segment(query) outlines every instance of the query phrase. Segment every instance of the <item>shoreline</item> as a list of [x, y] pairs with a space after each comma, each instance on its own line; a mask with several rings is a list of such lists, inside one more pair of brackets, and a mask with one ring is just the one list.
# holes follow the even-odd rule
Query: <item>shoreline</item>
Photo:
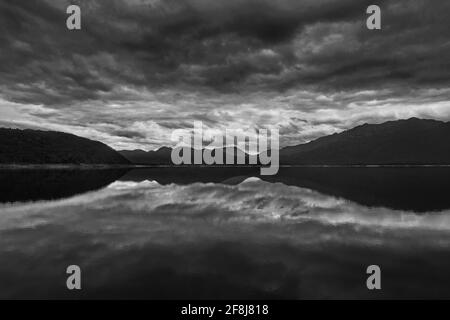
[[[193, 169], [198, 168], [260, 168], [260, 165], [180, 165], [136, 164], [0, 164], [0, 170], [36, 170], [40, 169], [45, 170], [91, 170], [114, 169], [134, 169], [157, 168], [185, 168], [183, 169], [191, 168]], [[280, 168], [416, 168], [414, 167], [421, 168], [450, 167], [450, 164], [381, 164], [337, 165], [289, 165], [279, 165]]]

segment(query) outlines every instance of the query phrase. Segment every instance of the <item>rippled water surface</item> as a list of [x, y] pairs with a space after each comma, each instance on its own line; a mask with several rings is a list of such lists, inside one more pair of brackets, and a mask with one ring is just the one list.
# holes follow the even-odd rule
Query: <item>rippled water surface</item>
[[[281, 299], [324, 298], [450, 298], [450, 168], [281, 168], [277, 177], [259, 177], [258, 170], [247, 168], [155, 168], [129, 171], [117, 170], [18, 170], [0, 171], [0, 298], [149, 298], [164, 299], [187, 298], [270, 298]], [[67, 265], [78, 264], [82, 270], [82, 290], [78, 292], [68, 291], [65, 286]], [[382, 291], [375, 292], [366, 290], [366, 267], [373, 264], [380, 265], [382, 272]]]

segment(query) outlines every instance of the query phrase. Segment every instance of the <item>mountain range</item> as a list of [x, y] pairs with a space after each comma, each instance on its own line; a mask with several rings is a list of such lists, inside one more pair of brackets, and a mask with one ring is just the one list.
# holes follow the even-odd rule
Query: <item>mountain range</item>
[[[450, 123], [441, 121], [412, 118], [407, 120], [390, 121], [380, 124], [365, 124], [340, 133], [322, 137], [308, 143], [295, 146], [286, 147], [280, 150], [280, 164], [293, 165], [400, 165], [437, 165], [450, 164]], [[141, 164], [171, 164], [170, 155], [172, 149], [165, 147], [155, 151], [146, 152], [142, 150], [124, 151], [118, 151], [132, 163]]]
[[[162, 165], [172, 165], [171, 154], [173, 148], [163, 147], [155, 151], [146, 151], [138, 149], [139, 150], [123, 150], [118, 152], [121, 154], [131, 162], [134, 164], [145, 165], [145, 164]], [[214, 156], [216, 152], [223, 152], [223, 158], [225, 163], [226, 154], [232, 154], [234, 159], [234, 163], [238, 163], [237, 162], [238, 155], [244, 158], [247, 165], [249, 162], [249, 155], [240, 149], [236, 147], [229, 147], [225, 148], [221, 148], [212, 150], [212, 156]], [[191, 163], [194, 163], [194, 149], [190, 150], [191, 158]]]
[[343, 165], [358, 165], [362, 164], [385, 165], [421, 165], [434, 164], [439, 165], [450, 164], [450, 123], [433, 120], [427, 120], [413, 118], [406, 120], [391, 121], [380, 124], [365, 124], [340, 133], [322, 137], [306, 144], [285, 148], [280, 151], [280, 163], [285, 164]]
[[[337, 134], [325, 136], [305, 144], [287, 147], [280, 150], [280, 164], [293, 165], [450, 165], [450, 122], [412, 118], [405, 120], [390, 121], [380, 124], [365, 124]], [[116, 151], [103, 143], [65, 133], [48, 131], [10, 129], [0, 128], [0, 164], [92, 164], [137, 165], [171, 165], [171, 148], [163, 147], [155, 151], [131, 150]], [[237, 152], [243, 152], [248, 164], [248, 154], [234, 147], [235, 158]], [[224, 152], [231, 152], [233, 148], [229, 146]]]

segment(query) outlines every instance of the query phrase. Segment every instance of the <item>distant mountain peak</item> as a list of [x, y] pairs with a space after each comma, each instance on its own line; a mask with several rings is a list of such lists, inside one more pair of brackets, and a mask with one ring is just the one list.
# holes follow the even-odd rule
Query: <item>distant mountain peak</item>
[[157, 152], [163, 152], [172, 151], [172, 148], [164, 146], [160, 147], [160, 148], [155, 151]]

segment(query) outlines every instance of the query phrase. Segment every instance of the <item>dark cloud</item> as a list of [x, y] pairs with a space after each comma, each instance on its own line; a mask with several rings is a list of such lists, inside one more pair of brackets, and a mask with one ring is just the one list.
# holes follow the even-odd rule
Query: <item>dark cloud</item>
[[370, 1], [351, 0], [339, 1], [256, 0], [208, 1], [203, 0], [139, 1], [78, 1], [83, 13], [83, 31], [70, 33], [65, 27], [65, 1], [51, 2], [31, 0], [23, 2], [4, 0], [0, 6], [2, 52], [0, 58], [3, 76], [1, 82], [9, 98], [30, 102], [41, 99], [43, 103], [60, 102], [66, 99], [80, 100], [95, 99], [103, 92], [111, 92], [116, 85], [159, 86], [179, 86], [210, 87], [219, 90], [251, 89], [265, 87], [271, 89], [286, 89], [300, 85], [335, 87], [356, 87], [395, 83], [442, 85], [447, 85], [449, 78], [449, 31], [446, 12], [450, 12], [448, 1], [439, 0], [432, 3], [416, 0], [380, 1], [383, 11], [383, 31], [365, 30], [365, 9]]

